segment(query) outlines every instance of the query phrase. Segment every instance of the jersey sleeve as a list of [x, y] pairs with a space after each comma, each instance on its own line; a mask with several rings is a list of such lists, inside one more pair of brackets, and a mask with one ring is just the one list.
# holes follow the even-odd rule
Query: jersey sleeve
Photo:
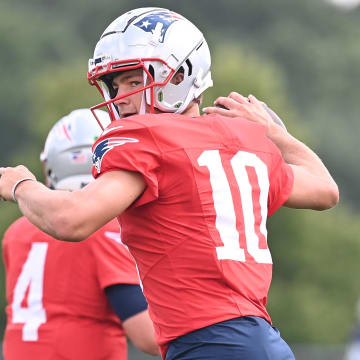
[[144, 192], [137, 200], [133, 206], [139, 206], [155, 200], [158, 196], [158, 182], [159, 165], [161, 158], [161, 154], [149, 129], [140, 123], [128, 119], [125, 121], [116, 121], [104, 131], [102, 135], [93, 146], [93, 167], [92, 171], [95, 178], [107, 172], [112, 171], [122, 170], [138, 172], [142, 174], [146, 182], [147, 186]]
[[137, 285], [140, 283], [135, 262], [128, 250], [120, 241], [120, 232], [109, 231], [105, 228], [102, 228], [85, 241], [88, 241], [92, 251], [95, 260], [97, 276], [102, 289], [115, 284], [132, 284]]
[[268, 218], [272, 215], [286, 202], [290, 195], [293, 187], [294, 179], [292, 168], [284, 161], [278, 148], [274, 144], [273, 163], [275, 164], [270, 173], [270, 185], [268, 201]]

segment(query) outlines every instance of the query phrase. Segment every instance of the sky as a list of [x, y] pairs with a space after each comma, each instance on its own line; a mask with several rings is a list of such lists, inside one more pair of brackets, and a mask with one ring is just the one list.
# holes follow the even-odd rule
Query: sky
[[355, 7], [360, 4], [360, 0], [327, 0], [330, 2], [343, 7], [350, 8], [351, 8]]

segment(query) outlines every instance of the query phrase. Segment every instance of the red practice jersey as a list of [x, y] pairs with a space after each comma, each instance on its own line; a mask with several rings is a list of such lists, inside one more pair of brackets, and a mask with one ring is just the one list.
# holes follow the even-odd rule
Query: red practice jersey
[[262, 125], [239, 118], [225, 118], [218, 115], [211, 115], [192, 118], [175, 114], [141, 115], [113, 122], [93, 146], [93, 173], [95, 177], [109, 171], [120, 169], [142, 173], [147, 184], [146, 189], [136, 202], [119, 217], [122, 227], [122, 239], [136, 260], [158, 340], [164, 353], [168, 342], [181, 335], [206, 326], [240, 316], [251, 315], [262, 317], [271, 322], [266, 309], [267, 297], [272, 275], [272, 261], [267, 242], [266, 218], [276, 211], [288, 198], [293, 186], [293, 174], [290, 166], [285, 163], [278, 148], [266, 136], [266, 129]]
[[8, 229], [3, 240], [3, 253], [6, 272], [7, 322], [3, 347], [6, 360], [22, 360], [26, 359], [47, 360], [101, 360], [127, 360], [127, 348], [126, 339], [120, 320], [111, 309], [104, 291], [106, 287], [116, 284], [139, 284], [137, 270], [133, 259], [120, 240], [119, 225], [117, 221], [112, 221], [81, 243], [69, 243], [55, 240], [32, 225], [26, 218], [22, 217]]

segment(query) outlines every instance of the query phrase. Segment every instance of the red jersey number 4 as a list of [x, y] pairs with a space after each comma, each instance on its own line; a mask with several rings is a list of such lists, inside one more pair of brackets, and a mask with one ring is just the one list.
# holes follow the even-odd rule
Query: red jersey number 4
[[[41, 324], [46, 323], [46, 313], [42, 303], [44, 270], [46, 256], [48, 248], [48, 243], [42, 242], [34, 242], [32, 245], [15, 286], [12, 305], [12, 322], [24, 324], [22, 331], [22, 341], [38, 341], [38, 330]], [[27, 300], [26, 305], [23, 304]]]

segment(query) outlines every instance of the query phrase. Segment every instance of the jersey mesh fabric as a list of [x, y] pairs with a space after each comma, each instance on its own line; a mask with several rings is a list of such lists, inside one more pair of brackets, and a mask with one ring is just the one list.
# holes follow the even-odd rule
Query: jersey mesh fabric
[[[258, 249], [267, 249], [266, 231], [260, 227], [264, 217], [270, 216], [287, 200], [293, 186], [293, 174], [291, 168], [284, 162], [278, 149], [266, 136], [264, 127], [240, 118], [230, 119], [215, 115], [192, 118], [174, 114], [141, 115], [113, 122], [93, 146], [95, 165], [92, 173], [96, 177], [109, 171], [124, 170], [140, 172], [144, 177], [147, 185], [146, 189], [136, 202], [119, 217], [122, 227], [122, 238], [136, 260], [158, 340], [165, 354], [168, 341], [189, 332], [225, 320], [246, 315], [260, 316], [271, 322], [265, 307], [272, 274], [272, 264], [258, 262], [248, 250], [241, 192], [237, 182], [238, 165], [232, 163], [232, 159], [242, 156], [256, 158], [257, 163], [265, 164], [269, 186], [266, 190], [265, 212], [260, 211], [260, 182], [255, 167], [240, 165], [243, 178], [250, 183], [252, 206], [249, 210], [253, 216], [251, 233], [255, 233]], [[228, 259], [219, 260], [216, 248], [225, 245], [217, 223], [219, 215], [225, 220], [222, 226], [238, 233], [235, 246], [243, 249], [245, 258], [242, 262]], [[214, 205], [214, 187], [222, 170], [229, 187], [231, 202], [221, 204], [216, 213]], [[221, 159], [210, 175], [210, 168], [213, 162], [204, 167], [201, 159], [204, 154]], [[226, 223], [233, 215], [237, 218], [234, 224]], [[211, 184], [211, 176], [217, 179]]]
[[[23, 217], [18, 220], [8, 229], [3, 240], [3, 253], [6, 272], [6, 293], [8, 305], [6, 309], [8, 320], [3, 344], [5, 359], [10, 360], [22, 360], [27, 358], [43, 360], [89, 359], [127, 359], [126, 339], [120, 320], [116, 317], [108, 303], [104, 290], [108, 286], [120, 283], [139, 284], [135, 263], [128, 251], [120, 242], [119, 225], [117, 221], [112, 221], [81, 243], [68, 243], [56, 240], [39, 230]], [[43, 273], [43, 282], [42, 305], [46, 313], [46, 322], [39, 326], [37, 341], [23, 341], [24, 323], [13, 323], [14, 316], [11, 305], [14, 299], [14, 290], [20, 275], [24, 270], [24, 264], [34, 243], [48, 243]], [[28, 308], [29, 287], [25, 293], [21, 307]]]

